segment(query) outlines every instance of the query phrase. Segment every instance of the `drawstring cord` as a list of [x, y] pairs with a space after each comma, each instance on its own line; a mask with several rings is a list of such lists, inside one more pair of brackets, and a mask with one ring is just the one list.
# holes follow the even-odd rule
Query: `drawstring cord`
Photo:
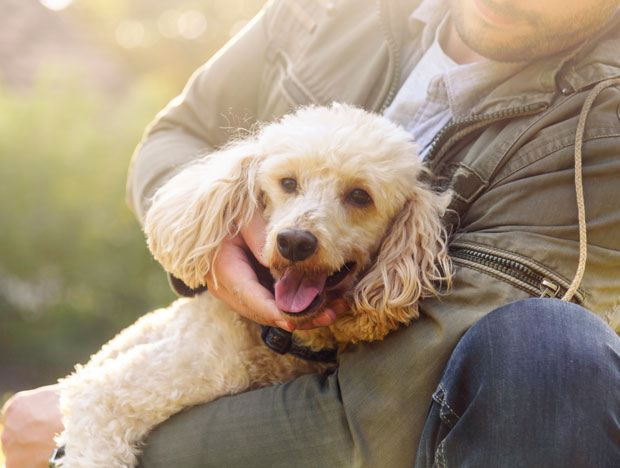
[[586, 120], [594, 101], [602, 90], [615, 85], [620, 85], [620, 77], [599, 82], [588, 95], [580, 114], [575, 137], [575, 148], [574, 152], [575, 172], [575, 186], [578, 214], [579, 236], [579, 256], [578, 267], [574, 277], [568, 289], [562, 298], [565, 301], [570, 301], [577, 290], [582, 280], [585, 269], [587, 258], [587, 235], [582, 173], [582, 152], [583, 138]]

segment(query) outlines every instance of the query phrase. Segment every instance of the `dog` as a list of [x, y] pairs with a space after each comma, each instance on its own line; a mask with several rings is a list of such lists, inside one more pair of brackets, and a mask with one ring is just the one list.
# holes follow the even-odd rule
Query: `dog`
[[[441, 220], [451, 196], [432, 191], [410, 134], [385, 118], [348, 105], [335, 104], [325, 107], [305, 107], [257, 130], [252, 136], [234, 142], [182, 169], [158, 190], [147, 213], [144, 228], [151, 252], [167, 271], [193, 288], [203, 286], [223, 240], [235, 235], [259, 212], [267, 222], [263, 255], [270, 267], [276, 305], [298, 326], [317, 317], [332, 298], [343, 297], [350, 307], [330, 326], [293, 332], [292, 337], [279, 330], [265, 329], [229, 310], [223, 302], [206, 292], [145, 315], [102, 348], [85, 366], [77, 365], [75, 373], [60, 381], [65, 430], [57, 438], [57, 443], [66, 447], [62, 467], [107, 468], [136, 466], [141, 442], [152, 428], [184, 408], [253, 389], [284, 382], [304, 374], [327, 371], [335, 366], [333, 359], [316, 363], [311, 353], [342, 352], [350, 343], [379, 340], [418, 316], [417, 303], [421, 297], [436, 295], [449, 278], [450, 265], [446, 247], [446, 234]], [[283, 340], [304, 352], [293, 356], [272, 351], [262, 340], [272, 332], [277, 346]]]

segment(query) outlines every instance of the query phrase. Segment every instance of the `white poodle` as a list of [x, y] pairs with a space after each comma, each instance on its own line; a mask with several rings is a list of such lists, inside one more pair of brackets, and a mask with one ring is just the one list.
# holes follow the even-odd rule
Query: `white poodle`
[[[234, 234], [259, 211], [268, 222], [263, 255], [271, 267], [276, 305], [298, 324], [316, 317], [330, 298], [345, 297], [350, 307], [331, 326], [292, 333], [292, 344], [298, 350], [343, 350], [348, 343], [377, 340], [416, 317], [418, 298], [437, 293], [437, 282], [448, 279], [449, 263], [441, 220], [450, 196], [435, 194], [421, 178], [425, 174], [409, 134], [386, 119], [350, 106], [334, 104], [330, 107], [307, 107], [259, 130], [254, 137], [235, 142], [183, 169], [156, 193], [144, 225], [151, 251], [167, 270], [193, 288], [203, 285], [223, 239]], [[259, 326], [228, 310], [225, 304], [205, 292], [146, 315], [109, 342], [84, 366], [77, 366], [75, 373], [61, 381], [65, 430], [56, 441], [67, 449], [61, 466], [92, 468], [132, 467], [136, 464], [142, 438], [154, 427], [183, 408], [252, 389], [287, 381], [303, 374], [324, 371], [335, 363], [313, 362], [312, 356], [279, 354], [264, 344]], [[275, 342], [284, 336], [276, 331]]]

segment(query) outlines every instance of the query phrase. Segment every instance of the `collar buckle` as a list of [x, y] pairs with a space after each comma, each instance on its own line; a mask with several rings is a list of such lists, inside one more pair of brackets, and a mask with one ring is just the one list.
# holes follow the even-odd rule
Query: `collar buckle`
[[325, 349], [316, 351], [304, 346], [299, 345], [294, 342], [292, 333], [288, 331], [275, 327], [260, 325], [261, 329], [261, 337], [266, 345], [272, 350], [280, 354], [289, 354], [298, 358], [308, 361], [330, 363], [337, 363], [338, 349]]
[[292, 333], [282, 329], [275, 327], [260, 325], [262, 330], [261, 337], [267, 346], [274, 351], [280, 354], [286, 354], [292, 346]]

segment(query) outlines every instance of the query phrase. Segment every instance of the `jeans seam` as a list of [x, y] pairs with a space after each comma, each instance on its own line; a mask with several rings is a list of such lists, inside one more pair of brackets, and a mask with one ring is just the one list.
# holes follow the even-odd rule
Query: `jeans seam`
[[434, 463], [433, 464], [433, 468], [447, 468], [447, 465], [445, 453], [445, 438], [439, 445], [436, 450], [435, 455]]
[[450, 418], [442, 411], [440, 411], [440, 417], [444, 423], [446, 423], [451, 429], [454, 425], [456, 420], [460, 419], [460, 416], [450, 406], [447, 401], [447, 393], [444, 387], [439, 383], [439, 388], [442, 396], [434, 397], [438, 394], [433, 395], [434, 399], [440, 404], [442, 410], [446, 409]]

